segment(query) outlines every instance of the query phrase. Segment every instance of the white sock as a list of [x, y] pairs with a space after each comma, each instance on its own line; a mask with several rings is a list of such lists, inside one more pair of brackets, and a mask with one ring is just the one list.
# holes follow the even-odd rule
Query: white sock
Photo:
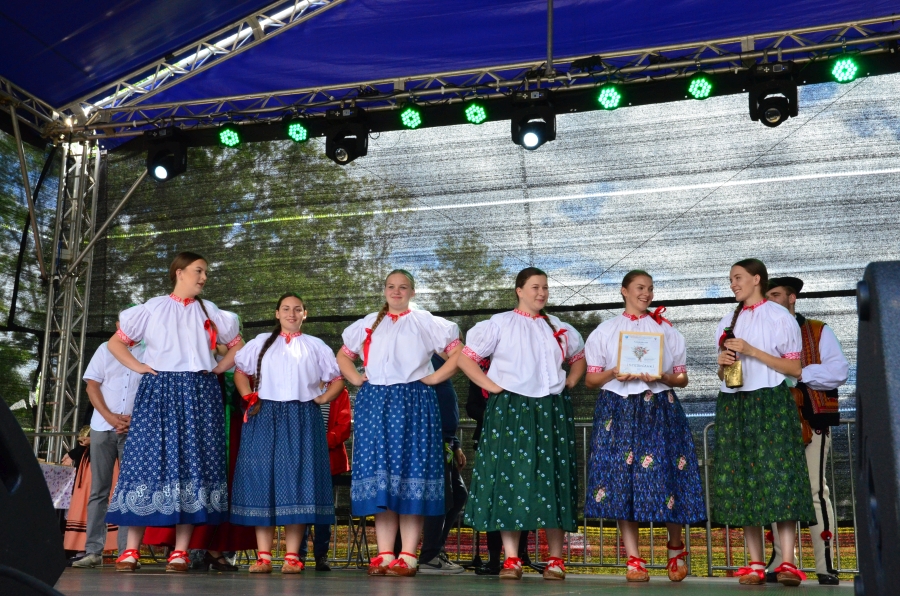
[[[683, 545], [681, 548], [675, 549], [668, 548], [668, 558], [671, 559], [678, 556], [686, 549]], [[684, 559], [678, 559], [676, 564], [680, 567], [684, 567], [685, 563]]]
[[407, 564], [411, 568], [416, 568], [417, 564], [417, 558], [413, 556], [406, 554], [401, 554], [400, 556]]

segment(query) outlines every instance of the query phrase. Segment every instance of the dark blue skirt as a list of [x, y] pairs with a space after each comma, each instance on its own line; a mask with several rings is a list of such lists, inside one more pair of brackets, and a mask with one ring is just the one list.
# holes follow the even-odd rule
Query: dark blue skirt
[[674, 391], [668, 390], [654, 394], [649, 391], [625, 397], [605, 390], [600, 393], [595, 408], [585, 510], [585, 517], [645, 522], [692, 524], [706, 519], [703, 494], [694, 444], [686, 416]]
[[351, 504], [353, 516], [366, 516], [390, 510], [397, 513], [432, 516], [444, 515], [444, 475], [442, 430], [436, 395], [433, 388], [417, 381], [409, 384], [379, 385], [364, 384], [356, 397], [352, 462]]
[[240, 446], [235, 470], [230, 521], [234, 524], [256, 526], [271, 526], [293, 524], [333, 524], [335, 520], [328, 448], [323, 419], [319, 407], [313, 402], [260, 400], [261, 408], [257, 414], [248, 418], [242, 429]]
[[123, 526], [164, 526], [178, 524], [218, 524], [227, 520], [228, 498], [226, 475], [224, 416], [221, 390], [216, 374], [196, 372], [161, 372], [143, 375], [137, 393], [117, 484], [107, 514], [106, 522]]

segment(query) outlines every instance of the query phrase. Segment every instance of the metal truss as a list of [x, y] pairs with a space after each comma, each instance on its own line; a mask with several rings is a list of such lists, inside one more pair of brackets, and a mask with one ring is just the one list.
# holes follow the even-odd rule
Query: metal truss
[[82, 374], [93, 257], [89, 253], [78, 263], [73, 263], [82, 248], [94, 238], [98, 193], [97, 174], [100, 168], [101, 153], [93, 140], [63, 145], [51, 267], [52, 276], [48, 295], [44, 345], [40, 366], [40, 383], [34, 444], [35, 454], [57, 463], [66, 451], [74, 447], [74, 436], [79, 428], [78, 412], [82, 391]]
[[895, 17], [891, 16], [826, 26], [782, 31], [747, 37], [726, 38], [699, 43], [655, 47], [595, 56], [581, 56], [555, 60], [552, 75], [547, 76], [547, 62], [517, 63], [479, 69], [450, 71], [398, 79], [382, 79], [356, 82], [338, 87], [294, 89], [276, 92], [156, 104], [123, 105], [97, 110], [89, 123], [69, 128], [66, 132], [93, 138], [134, 137], [149, 127], [180, 125], [192, 129], [214, 127], [225, 121], [273, 122], [288, 114], [320, 115], [326, 108], [352, 104], [370, 110], [394, 110], [408, 100], [424, 105], [459, 102], [474, 98], [500, 97], [530, 86], [538, 86], [560, 92], [579, 90], [611, 82], [629, 85], [691, 76], [700, 70], [709, 74], [746, 71], [757, 62], [792, 60], [799, 65], [826, 60], [840, 53], [863, 55], [896, 52], [900, 31]]

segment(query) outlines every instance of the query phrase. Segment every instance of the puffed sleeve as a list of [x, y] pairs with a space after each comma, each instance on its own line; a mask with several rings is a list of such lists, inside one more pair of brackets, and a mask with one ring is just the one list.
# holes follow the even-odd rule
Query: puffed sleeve
[[363, 343], [366, 337], [366, 329], [369, 328], [377, 314], [371, 314], [353, 323], [344, 330], [342, 334], [343, 345], [340, 350], [352, 360], [356, 360], [361, 352]]
[[686, 373], [686, 343], [682, 334], [670, 326], [664, 323], [665, 331], [665, 335], [664, 340], [666, 344], [665, 348], [669, 353], [672, 358], [673, 367], [671, 372], [674, 374]]
[[269, 334], [265, 333], [258, 336], [246, 344], [235, 353], [235, 371], [243, 374], [248, 377], [255, 376], [257, 372], [258, 357], [265, 339]]
[[448, 353], [461, 343], [459, 329], [457, 324], [441, 317], [430, 315], [429, 318], [427, 332], [430, 342], [430, 347], [437, 353]]
[[231, 312], [219, 309], [216, 305], [208, 301], [204, 301], [210, 318], [215, 324], [217, 329], [217, 343], [225, 345], [230, 348], [238, 344], [242, 339], [239, 333], [239, 320], [236, 314]]
[[800, 360], [802, 348], [802, 335], [799, 326], [793, 317], [788, 314], [778, 318], [776, 324], [775, 339], [776, 343], [775, 347], [777, 355], [785, 359], [796, 360]]
[[589, 336], [585, 343], [584, 350], [588, 368], [587, 373], [600, 373], [605, 371], [609, 366], [608, 360], [604, 348], [604, 336], [601, 329], [599, 325]]
[[469, 330], [466, 337], [466, 346], [463, 350], [463, 354], [477, 363], [492, 355], [500, 339], [500, 327], [491, 319], [478, 323]]
[[569, 364], [585, 358], [585, 346], [583, 338], [579, 332], [574, 327], [568, 323], [560, 322], [559, 329], [566, 329], [565, 337], [566, 359]]
[[92, 380], [102, 384], [105, 379], [105, 375], [107, 358], [112, 357], [108, 349], [106, 341], [95, 351], [84, 373], [83, 378], [85, 381]]
[[151, 316], [150, 310], [143, 304], [126, 309], [119, 314], [119, 328], [116, 334], [126, 345], [139, 342], [144, 338], [144, 334], [149, 324]]
[[315, 347], [320, 377], [319, 380], [325, 384], [329, 384], [342, 378], [335, 355], [325, 342], [317, 338]]

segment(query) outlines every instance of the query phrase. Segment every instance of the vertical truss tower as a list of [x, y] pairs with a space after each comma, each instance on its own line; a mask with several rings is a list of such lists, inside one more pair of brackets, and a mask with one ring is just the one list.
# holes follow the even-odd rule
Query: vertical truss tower
[[78, 410], [82, 393], [81, 386], [92, 263], [92, 251], [74, 267], [70, 266], [76, 257], [94, 237], [99, 186], [96, 179], [100, 168], [101, 153], [94, 140], [62, 145], [59, 190], [52, 248], [49, 256], [51, 280], [48, 297], [45, 327], [46, 332], [40, 367], [40, 383], [34, 444], [35, 454], [57, 463], [66, 451], [74, 446], [73, 434], [79, 430]]

